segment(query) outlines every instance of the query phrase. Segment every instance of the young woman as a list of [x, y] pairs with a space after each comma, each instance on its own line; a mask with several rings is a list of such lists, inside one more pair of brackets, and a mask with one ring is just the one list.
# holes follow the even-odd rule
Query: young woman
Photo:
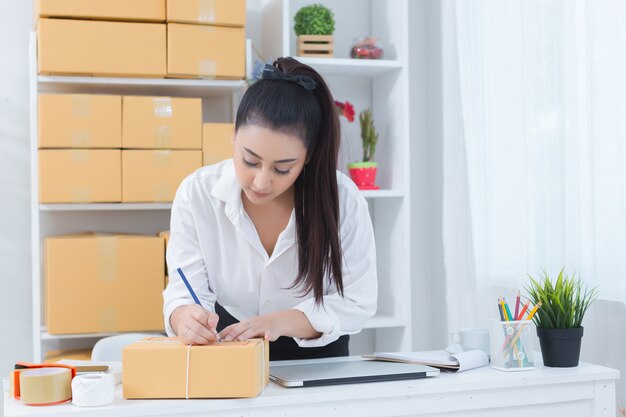
[[[167, 257], [170, 282], [164, 293], [164, 318], [168, 335], [177, 335], [186, 344], [205, 344], [218, 340], [228, 341], [259, 337], [270, 340], [270, 360], [347, 356], [349, 334], [358, 333], [377, 308], [377, 284], [374, 236], [366, 201], [352, 182], [336, 170], [340, 138], [339, 122], [333, 98], [323, 78], [311, 68], [291, 58], [282, 58], [265, 67], [262, 77], [247, 90], [238, 109], [233, 140], [234, 158], [196, 171], [181, 183], [173, 203]], [[196, 305], [177, 269], [182, 271], [201, 303]]]

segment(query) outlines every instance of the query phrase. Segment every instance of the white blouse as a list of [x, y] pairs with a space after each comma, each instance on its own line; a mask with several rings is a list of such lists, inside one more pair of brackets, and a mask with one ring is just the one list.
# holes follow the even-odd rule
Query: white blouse
[[167, 261], [169, 272], [169, 283], [164, 292], [164, 318], [167, 335], [175, 335], [170, 323], [170, 315], [176, 307], [195, 303], [176, 270], [181, 268], [204, 308], [213, 312], [216, 300], [233, 316], [240, 321], [281, 310], [296, 309], [304, 312], [314, 329], [322, 334], [320, 338], [314, 339], [293, 338], [302, 347], [324, 346], [338, 339], [341, 335], [358, 333], [377, 310], [377, 279], [374, 235], [367, 203], [355, 185], [343, 174], [338, 172], [337, 176], [340, 204], [340, 234], [343, 253], [343, 268], [344, 298], [338, 294], [335, 286], [325, 282], [323, 304], [316, 307], [312, 293], [303, 296], [299, 288], [290, 289], [298, 273], [295, 215], [293, 210], [286, 229], [280, 233], [271, 257], [266, 253], [254, 225], [242, 206], [240, 186], [231, 160], [201, 168], [190, 175], [181, 183], [174, 200], [171, 215], [170, 237], [167, 250]]

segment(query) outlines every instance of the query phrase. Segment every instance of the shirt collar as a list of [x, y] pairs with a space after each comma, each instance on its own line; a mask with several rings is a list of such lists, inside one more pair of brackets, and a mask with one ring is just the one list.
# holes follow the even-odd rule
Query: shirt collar
[[226, 203], [225, 204], [225, 212], [230, 219], [236, 213], [241, 212], [242, 208], [241, 193], [242, 189], [236, 176], [233, 160], [228, 160], [224, 165], [221, 176], [211, 191], [211, 195]]

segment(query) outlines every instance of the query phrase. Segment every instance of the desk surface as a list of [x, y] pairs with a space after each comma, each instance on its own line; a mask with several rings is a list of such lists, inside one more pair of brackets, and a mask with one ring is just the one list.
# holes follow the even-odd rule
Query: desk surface
[[272, 382], [258, 398], [244, 399], [134, 400], [122, 400], [121, 385], [117, 386], [116, 401], [107, 407], [81, 408], [69, 404], [47, 407], [29, 407], [5, 397], [4, 416], [61, 416], [74, 415], [87, 416], [174, 416], [216, 415], [223, 416], [306, 416], [357, 415], [361, 416], [406, 415], [464, 415], [489, 416], [494, 415], [520, 416], [541, 410], [537, 415], [590, 416], [615, 416], [615, 380], [619, 378], [619, 371], [613, 369], [581, 362], [577, 368], [546, 368], [541, 365], [534, 370], [521, 372], [501, 372], [488, 367], [457, 373], [442, 373], [438, 376], [424, 379], [309, 388], [284, 388]]

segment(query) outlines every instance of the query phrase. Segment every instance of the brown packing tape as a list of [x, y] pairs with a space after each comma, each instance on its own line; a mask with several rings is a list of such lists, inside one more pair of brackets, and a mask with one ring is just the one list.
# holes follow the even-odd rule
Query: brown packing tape
[[101, 332], [112, 332], [117, 331], [118, 327], [118, 314], [116, 308], [111, 306], [106, 307], [99, 308], [99, 328]]
[[[71, 194], [70, 198], [72, 203], [82, 203], [91, 201], [92, 191], [90, 187], [76, 186], [71, 189]], [[69, 149], [70, 157], [72, 161], [78, 164], [88, 164], [90, 160], [90, 154], [88, 150], [82, 149]]]
[[70, 369], [64, 368], [40, 368], [36, 369], [27, 369], [20, 372], [20, 390], [21, 400], [24, 404], [31, 405], [50, 405], [65, 402], [71, 399], [71, 380], [72, 378]]
[[171, 131], [171, 127], [166, 125], [159, 126], [155, 126], [153, 135], [154, 147], [157, 148], [171, 148], [171, 139], [172, 135]]
[[86, 95], [74, 94], [72, 97], [72, 116], [79, 118], [84, 118], [91, 117], [92, 111], [92, 101], [90, 95]]
[[110, 282], [115, 280], [118, 275], [118, 264], [117, 260], [118, 252], [117, 238], [113, 236], [101, 236], [97, 238], [98, 246], [98, 279]]
[[198, 22], [205, 23], [214, 23], [216, 20], [215, 9], [216, 11], [216, 0], [198, 0]]
[[[166, 201], [170, 199], [171, 191], [170, 186], [166, 183], [155, 183], [152, 190], [153, 201]], [[171, 151], [167, 150], [162, 151], [154, 151], [153, 153], [154, 157], [153, 161], [155, 166], [160, 167], [165, 167], [171, 163]]]
[[215, 78], [217, 73], [217, 62], [213, 60], [201, 60], [198, 64], [198, 74], [203, 78]]
[[153, 97], [153, 103], [154, 113], [155, 117], [161, 117], [165, 118], [165, 117], [169, 118], [173, 117], [173, 110], [172, 101], [171, 97]]
[[72, 133], [72, 146], [75, 147], [89, 147], [89, 145], [91, 141], [91, 136], [89, 132], [83, 131], [76, 131]]

